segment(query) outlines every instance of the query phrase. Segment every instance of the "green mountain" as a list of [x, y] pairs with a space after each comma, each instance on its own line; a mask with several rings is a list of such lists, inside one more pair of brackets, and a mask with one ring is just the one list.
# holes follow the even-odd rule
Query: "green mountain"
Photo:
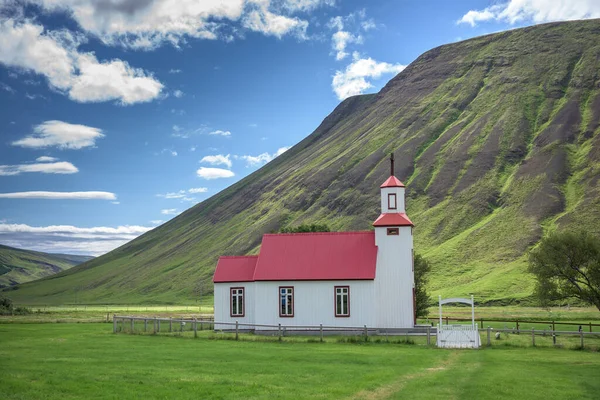
[[93, 258], [89, 256], [85, 256], [62, 254], [53, 254], [20, 249], [0, 245], [0, 288], [14, 285], [38, 279], [44, 277], [66, 270]]
[[190, 302], [198, 291], [212, 291], [211, 278], [219, 254], [239, 255], [258, 251], [262, 234], [303, 223], [326, 223], [334, 230], [368, 230], [379, 212], [379, 185], [388, 177], [388, 154], [395, 152], [396, 174], [407, 186], [407, 209], [415, 225], [415, 248], [434, 265], [430, 282], [432, 293], [447, 296], [474, 294], [481, 303], [527, 301], [532, 292], [532, 279], [526, 272], [526, 253], [547, 232], [556, 229], [583, 228], [598, 232], [600, 221], [600, 19], [542, 25], [499, 33], [438, 47], [423, 54], [376, 94], [352, 97], [342, 102], [311, 135], [263, 168], [161, 226], [107, 254], [49, 278], [17, 287], [10, 295], [18, 302], [66, 303], [73, 300], [78, 289], [82, 301], [101, 303]]

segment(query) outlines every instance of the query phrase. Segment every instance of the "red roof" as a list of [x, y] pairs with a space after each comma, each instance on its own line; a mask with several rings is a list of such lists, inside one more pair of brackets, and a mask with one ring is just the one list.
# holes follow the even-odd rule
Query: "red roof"
[[220, 256], [214, 275], [213, 282], [217, 283], [221, 282], [244, 282], [253, 281], [253, 276], [258, 257], [259, 256]]
[[380, 188], [393, 187], [405, 187], [405, 185], [399, 180], [394, 176], [392, 174], [380, 187]]
[[248, 279], [248, 272], [251, 262], [246, 260], [244, 267], [238, 267], [243, 261], [230, 261], [244, 257], [221, 257], [217, 265], [214, 282], [270, 281], [327, 280], [371, 280], [375, 278], [377, 254], [374, 237], [374, 232], [370, 231], [363, 232], [335, 232], [280, 234], [264, 234], [260, 252], [254, 271], [253, 278]]
[[382, 213], [376, 220], [372, 225], [378, 227], [393, 226], [415, 226], [405, 213]]

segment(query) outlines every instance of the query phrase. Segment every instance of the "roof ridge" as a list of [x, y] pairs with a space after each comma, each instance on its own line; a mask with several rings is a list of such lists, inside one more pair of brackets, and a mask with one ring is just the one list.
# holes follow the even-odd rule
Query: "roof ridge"
[[370, 234], [375, 232], [371, 230], [367, 230], [363, 231], [352, 231], [330, 232], [305, 232], [283, 233], [266, 233], [262, 236], [298, 236], [305, 235], [305, 236], [312, 235], [347, 235], [366, 234]]
[[257, 258], [260, 256], [258, 255], [246, 255], [242, 256], [220, 256], [219, 258], [233, 259], [238, 258]]

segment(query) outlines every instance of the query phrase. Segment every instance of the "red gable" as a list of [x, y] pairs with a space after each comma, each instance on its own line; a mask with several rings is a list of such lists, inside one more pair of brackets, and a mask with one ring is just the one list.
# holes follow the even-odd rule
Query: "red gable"
[[253, 276], [258, 256], [220, 256], [214, 275], [213, 282], [217, 283], [230, 282], [244, 282], [253, 281]]
[[380, 187], [380, 188], [393, 187], [405, 187], [405, 185], [399, 180], [394, 176], [392, 174]]
[[[264, 234], [261, 249], [254, 271], [253, 279], [247, 279], [250, 262], [247, 261], [246, 267], [237, 269], [233, 266], [232, 257], [221, 257], [216, 269], [214, 282], [251, 281], [316, 280], [371, 280], [375, 278], [377, 251], [374, 238], [374, 232], [336, 232], [281, 234]], [[226, 275], [227, 280], [217, 280]]]
[[405, 213], [382, 213], [376, 220], [372, 225], [378, 227], [395, 226], [414, 226], [414, 225]]

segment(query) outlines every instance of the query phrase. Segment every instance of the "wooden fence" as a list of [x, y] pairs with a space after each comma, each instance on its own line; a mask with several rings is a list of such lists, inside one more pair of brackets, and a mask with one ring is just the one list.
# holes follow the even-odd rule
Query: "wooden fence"
[[[487, 319], [481, 318], [475, 321], [480, 325], [480, 329], [484, 329], [484, 322], [491, 323], [509, 323], [514, 324], [516, 329], [519, 330], [521, 324], [545, 324], [552, 327], [553, 332], [555, 330], [557, 325], [567, 326], [582, 327], [582, 329], [588, 330], [591, 333], [595, 327], [598, 333], [600, 324], [588, 322], [568, 322], [546, 321], [530, 320], [512, 319]], [[450, 321], [464, 322], [465, 321], [471, 322], [471, 318], [461, 318], [443, 317], [442, 320], [445, 321], [445, 325], [448, 325]]]
[[[392, 329], [370, 328], [365, 325], [361, 327], [316, 325], [281, 325], [253, 324], [234, 322], [220, 322], [213, 319], [199, 319], [143, 317], [127, 316], [121, 316], [113, 315], [113, 333], [123, 332], [136, 333], [151, 333], [155, 334], [168, 332], [173, 333], [189, 331], [193, 332], [194, 337], [198, 337], [198, 330], [212, 330], [216, 325], [220, 327], [224, 326], [230, 329], [217, 329], [219, 330], [235, 333], [235, 340], [239, 340], [239, 334], [250, 331], [262, 335], [276, 334], [280, 340], [287, 335], [319, 335], [322, 342], [324, 335], [346, 335], [351, 334], [363, 336], [367, 341], [369, 336], [382, 335], [427, 336], [427, 344], [431, 344], [431, 336], [435, 334], [435, 328], [428, 325], [420, 328], [402, 329]], [[141, 326], [136, 327], [136, 323]]]
[[[432, 344], [432, 336], [437, 338], [437, 329], [428, 325], [409, 329], [390, 329], [369, 327], [365, 325], [361, 327], [344, 326], [308, 325], [280, 325], [253, 324], [234, 322], [222, 322], [216, 321], [212, 318], [167, 318], [124, 316], [113, 315], [113, 333], [171, 333], [180, 334], [184, 332], [193, 332], [193, 337], [198, 338], [198, 331], [211, 331], [215, 329], [215, 325], [228, 328], [217, 330], [234, 334], [237, 341], [241, 333], [250, 332], [257, 334], [277, 336], [279, 341], [289, 335], [319, 336], [321, 343], [326, 335], [354, 335], [362, 337], [366, 342], [370, 336], [416, 336], [425, 337], [427, 346]], [[511, 333], [514, 338], [518, 337], [520, 343], [524, 343], [529, 336], [531, 345], [536, 347], [536, 338], [544, 337], [546, 341], [551, 338], [554, 346], [561, 346], [557, 341], [557, 337], [567, 337], [578, 338], [579, 347], [584, 348], [586, 338], [595, 340], [595, 344], [600, 347], [600, 332], [570, 331], [562, 331], [539, 329], [497, 329], [489, 327], [483, 329], [478, 329], [479, 334], [486, 338], [485, 345], [492, 346], [492, 335], [497, 339], [496, 334], [505, 334], [507, 338]]]

